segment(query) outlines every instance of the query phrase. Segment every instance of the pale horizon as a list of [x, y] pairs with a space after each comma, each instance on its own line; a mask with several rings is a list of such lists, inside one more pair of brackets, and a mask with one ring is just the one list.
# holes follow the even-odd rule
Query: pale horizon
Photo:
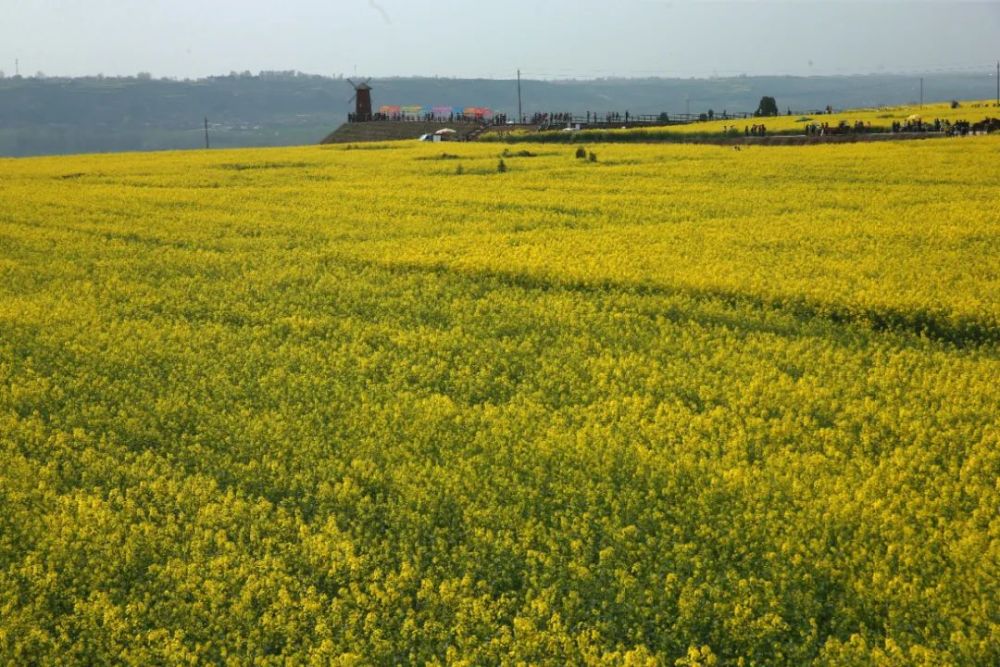
[[529, 79], [676, 78], [992, 72], [999, 54], [1000, 2], [669, 2], [650, 0], [624, 0], [613, 5], [595, 0], [553, 0], [543, 4], [513, 1], [498, 6], [442, 0], [429, 4], [400, 0], [288, 0], [275, 9], [272, 2], [220, 0], [210, 6], [191, 0], [35, 0], [31, 2], [0, 0], [0, 70], [7, 74], [62, 76], [127, 76], [146, 71], [158, 78], [200, 78], [244, 71], [296, 71], [327, 76], [420, 77], [512, 79], [518, 68]]

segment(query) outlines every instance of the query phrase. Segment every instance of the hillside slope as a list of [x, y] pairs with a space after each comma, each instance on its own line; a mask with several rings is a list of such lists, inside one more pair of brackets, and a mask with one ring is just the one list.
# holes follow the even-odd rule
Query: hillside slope
[[[22, 156], [40, 154], [202, 148], [202, 125], [206, 115], [210, 121], [213, 147], [292, 145], [314, 144], [347, 118], [351, 89], [343, 79], [284, 73], [246, 74], [187, 81], [137, 78], [0, 78], [0, 155]], [[736, 77], [705, 79], [611, 79], [584, 81], [522, 81], [524, 113], [630, 111], [637, 114], [684, 111], [689, 102], [691, 112], [754, 111], [762, 95], [775, 96], [781, 110], [801, 111], [826, 107], [845, 108], [903, 104], [919, 99], [918, 76], [873, 75], [832, 77]], [[388, 78], [374, 81], [374, 104], [484, 106], [513, 115], [517, 108], [516, 85], [508, 80], [424, 78]], [[976, 75], [929, 73], [924, 77], [927, 100], [973, 99], [993, 93], [992, 79]]]
[[409, 122], [380, 121], [365, 123], [344, 123], [336, 130], [325, 137], [321, 143], [328, 144], [416, 139], [425, 134], [431, 134], [443, 128], [447, 128], [457, 130], [453, 138], [463, 139], [481, 127], [476, 123]]

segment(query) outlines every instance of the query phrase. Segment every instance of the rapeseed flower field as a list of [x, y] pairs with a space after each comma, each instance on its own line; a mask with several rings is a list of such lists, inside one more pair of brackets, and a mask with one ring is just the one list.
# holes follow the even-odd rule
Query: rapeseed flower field
[[1000, 142], [993, 136], [915, 142], [733, 149], [691, 145], [592, 145], [595, 161], [575, 159], [572, 147], [524, 144], [502, 158], [499, 144], [396, 144], [0, 160], [0, 661], [4, 664], [453, 665], [991, 665], [1000, 663], [1000, 390]]
[[852, 126], [857, 122], [863, 123], [868, 131], [889, 133], [894, 122], [904, 126], [911, 117], [932, 125], [935, 119], [951, 124], [961, 121], [976, 123], [988, 118], [1000, 118], [1000, 108], [993, 100], [963, 101], [957, 107], [947, 102], [938, 102], [922, 105], [911, 105], [831, 111], [818, 110], [804, 115], [797, 113], [766, 117], [717, 119], [674, 125], [612, 129], [584, 129], [571, 135], [559, 130], [532, 132], [521, 130], [488, 132], [486, 138], [498, 141], [553, 141], [557, 142], [578, 141], [676, 141], [745, 136], [743, 131], [757, 124], [765, 125], [768, 136], [805, 134], [808, 126], [827, 125], [834, 129], [842, 122]]

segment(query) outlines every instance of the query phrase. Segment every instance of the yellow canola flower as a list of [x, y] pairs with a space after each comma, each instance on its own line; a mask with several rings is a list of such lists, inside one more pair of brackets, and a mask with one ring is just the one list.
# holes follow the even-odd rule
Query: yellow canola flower
[[983, 665], [1000, 663], [996, 622], [1000, 448], [1000, 330], [1000, 140], [987, 136], [917, 142], [744, 149], [689, 145], [587, 145], [598, 161], [577, 160], [574, 147], [528, 144], [503, 159], [498, 144], [394, 144], [0, 160], [0, 664], [121, 664]]

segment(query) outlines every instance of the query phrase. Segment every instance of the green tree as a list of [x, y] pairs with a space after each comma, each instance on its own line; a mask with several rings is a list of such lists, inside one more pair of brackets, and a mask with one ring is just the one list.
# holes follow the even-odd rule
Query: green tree
[[760, 101], [757, 109], [755, 113], [756, 116], [777, 116], [779, 113], [775, 98], [768, 96], [763, 96]]

